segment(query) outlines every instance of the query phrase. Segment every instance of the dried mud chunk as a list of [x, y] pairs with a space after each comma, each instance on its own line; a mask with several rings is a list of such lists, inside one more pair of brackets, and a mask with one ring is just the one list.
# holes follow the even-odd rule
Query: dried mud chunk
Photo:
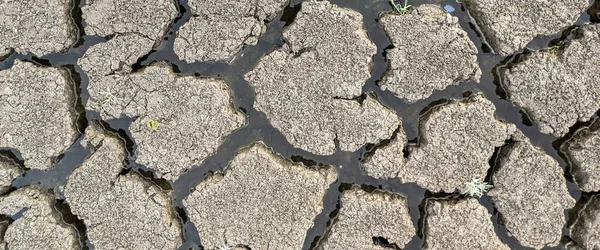
[[27, 62], [16, 60], [11, 68], [0, 71], [0, 115], [0, 147], [6, 147], [18, 150], [25, 161], [25, 167], [36, 169], [48, 169], [52, 167], [54, 159], [64, 152], [76, 139], [78, 135], [75, 122], [74, 95], [68, 73], [60, 69], [40, 66]]
[[497, 120], [494, 115], [495, 106], [481, 95], [476, 95], [467, 99], [453, 101], [433, 108], [424, 117], [420, 124], [421, 135], [420, 145], [416, 147], [411, 147], [408, 159], [402, 165], [402, 161], [395, 158], [403, 158], [402, 141], [398, 140], [394, 143], [399, 144], [394, 146], [375, 151], [375, 155], [364, 163], [363, 167], [369, 175], [380, 178], [401, 178], [403, 182], [414, 182], [423, 187], [435, 192], [441, 191], [450, 192], [463, 188], [464, 183], [469, 182], [475, 176], [485, 176], [489, 167], [489, 160], [493, 154], [496, 147], [501, 146], [516, 130], [516, 126]]
[[136, 33], [154, 41], [159, 42], [172, 21], [178, 14], [178, 12], [174, 2], [170, 0], [154, 0], [149, 2], [144, 0], [130, 0], [126, 1], [108, 0], [87, 0], [85, 6], [81, 7], [82, 17], [86, 23], [85, 30], [86, 35], [93, 35], [105, 37], [111, 35], [119, 33]]
[[589, 0], [532, 0], [528, 1], [516, 0], [504, 0], [501, 4], [494, 0], [464, 0], [465, 5], [476, 22], [482, 31], [487, 41], [496, 52], [502, 55], [509, 55], [524, 47], [536, 36], [545, 36], [555, 34], [574, 24], [581, 13], [585, 11], [589, 4]]
[[188, 2], [193, 16], [178, 30], [174, 45], [174, 52], [185, 62], [204, 61], [228, 61], [246, 45], [255, 45], [260, 37], [266, 30], [266, 21], [272, 20], [284, 7], [288, 0], [246, 0], [242, 1], [234, 0], [192, 0]]
[[577, 30], [578, 38], [568, 41], [563, 47], [537, 51], [528, 54], [520, 61], [507, 68], [500, 70], [504, 87], [508, 93], [509, 99], [518, 106], [525, 109], [535, 124], [539, 126], [541, 132], [559, 137], [568, 133], [570, 127], [578, 121], [586, 122], [600, 107], [600, 88], [596, 87], [600, 77], [600, 64], [596, 63], [600, 60], [600, 25], [586, 25]]
[[94, 150], [93, 154], [80, 166], [69, 175], [67, 183], [63, 189], [67, 201], [70, 205], [73, 213], [83, 220], [87, 228], [87, 234], [91, 243], [98, 249], [177, 249], [182, 243], [180, 222], [173, 209], [170, 194], [164, 191], [144, 178], [134, 173], [119, 175], [124, 167], [123, 162], [126, 156], [126, 152], [122, 140], [116, 137], [106, 135], [98, 125], [89, 125], [81, 145]]
[[407, 160], [404, 157], [404, 149], [407, 144], [407, 137], [402, 127], [396, 134], [396, 138], [391, 140], [388, 145], [376, 149], [375, 153], [370, 157], [366, 158], [364, 162], [361, 164], [361, 168], [369, 175], [376, 178], [394, 178], [400, 176], [400, 170], [402, 172]]
[[133, 34], [116, 35], [108, 41], [91, 46], [79, 60], [78, 58], [78, 63], [85, 72], [88, 77], [90, 82], [101, 81], [101, 78], [109, 75], [130, 73], [132, 71], [131, 66], [136, 63], [139, 59], [152, 49], [153, 41], [148, 38], [138, 34], [132, 33]]
[[559, 244], [563, 227], [566, 222], [564, 211], [574, 206], [575, 202], [568, 192], [562, 170], [556, 161], [539, 149], [535, 148], [523, 134], [516, 134], [513, 139], [517, 141], [505, 151], [501, 153], [499, 167], [493, 178], [494, 188], [487, 193], [492, 199], [504, 219], [505, 226], [523, 246], [540, 249], [546, 246], [555, 246]]
[[32, 53], [39, 57], [52, 53], [66, 50], [76, 40], [76, 29], [71, 20], [70, 14], [71, 0], [41, 0], [13, 1], [0, 1], [0, 44], [0, 59], [9, 53], [13, 49], [18, 53], [23, 54]]
[[6, 196], [0, 197], [0, 214], [4, 214], [15, 217], [17, 219], [9, 225], [4, 235], [4, 241], [8, 249], [21, 249], [26, 250], [43, 248], [60, 250], [69, 249], [80, 249], [79, 241], [77, 232], [73, 226], [64, 223], [59, 213], [54, 206], [55, 202], [54, 196], [40, 188], [35, 186], [28, 186], [15, 191]]
[[387, 249], [373, 244], [373, 237], [382, 237], [388, 240], [390, 244], [394, 244], [402, 248], [409, 242], [416, 233], [409, 214], [409, 210], [404, 197], [398, 195], [377, 191], [373, 193], [368, 193], [358, 188], [354, 188], [344, 192], [341, 199], [341, 207], [337, 219], [330, 232], [322, 249]]
[[16, 164], [12, 161], [0, 155], [0, 194], [4, 193], [9, 190], [10, 186], [11, 188], [12, 181], [18, 177], [22, 174], [22, 171], [17, 164]]
[[571, 236], [576, 243], [583, 249], [600, 249], [600, 195], [594, 195], [579, 214], [579, 216], [576, 221], [571, 228]]
[[336, 179], [336, 174], [332, 167], [311, 169], [298, 164], [294, 164], [275, 154], [261, 143], [256, 143], [248, 148], [242, 149], [229, 165], [225, 173], [213, 175], [202, 181], [183, 202], [189, 213], [189, 218], [197, 228], [204, 248], [213, 249], [226, 245], [245, 245], [252, 249], [301, 249], [306, 235], [306, 231], [313, 226], [314, 217], [322, 211], [325, 192]]
[[386, 33], [390, 38], [394, 48], [388, 50], [387, 56], [390, 62], [390, 68], [380, 84], [382, 90], [389, 90], [399, 97], [404, 98], [411, 102], [426, 98], [431, 95], [433, 91], [443, 89], [450, 85], [469, 80], [479, 81], [481, 74], [477, 60], [477, 48], [458, 24], [458, 18], [452, 16], [436, 5], [422, 5], [406, 15], [386, 14], [381, 19], [381, 23]]
[[320, 155], [332, 154], [336, 150], [334, 141], [337, 137], [341, 150], [354, 151], [367, 143], [375, 143], [390, 136], [400, 123], [395, 113], [382, 105], [368, 94], [362, 100], [362, 86], [370, 76], [370, 65], [377, 48], [368, 38], [363, 28], [362, 16], [354, 11], [337, 7], [326, 1], [308, 1], [303, 3], [302, 7], [295, 20], [282, 34], [286, 43], [283, 47], [266, 55], [253, 70], [245, 75], [245, 79], [254, 87], [256, 95], [255, 109], [264, 112], [272, 125], [280, 131], [293, 146]]
[[490, 215], [485, 207], [481, 206], [477, 200], [469, 198], [457, 201], [447, 200], [429, 200], [427, 210], [424, 249], [503, 249], [507, 250], [511, 249], [501, 241], [496, 234], [491, 220]]
[[245, 124], [245, 117], [233, 107], [231, 91], [222, 80], [210, 78], [198, 78], [191, 76], [179, 77], [174, 74], [166, 64], [147, 66], [143, 71], [131, 74], [108, 75], [90, 83], [88, 87], [90, 98], [87, 103], [86, 109], [98, 111], [103, 119], [118, 118], [126, 116], [138, 118], [129, 126], [133, 138], [137, 144], [137, 162], [155, 170], [157, 175], [168, 180], [175, 180], [187, 169], [199, 165], [208, 157], [214, 153], [227, 135]]
[[570, 158], [573, 165], [572, 171], [578, 185], [584, 192], [595, 192], [600, 191], [600, 119], [591, 126], [594, 128], [586, 128], [578, 132], [576, 136], [572, 140], [567, 143], [566, 151]]

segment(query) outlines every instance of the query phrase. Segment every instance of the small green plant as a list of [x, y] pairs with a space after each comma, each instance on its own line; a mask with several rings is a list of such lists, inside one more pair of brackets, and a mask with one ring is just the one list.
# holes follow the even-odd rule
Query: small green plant
[[108, 88], [104, 91], [100, 91], [99, 94], [101, 94], [103, 98], [102, 106], [108, 107], [110, 109], [115, 109], [115, 107], [121, 104], [121, 99], [114, 95], [110, 89], [111, 88]]
[[404, 6], [400, 5], [396, 5], [394, 0], [389, 0], [390, 3], [399, 14], [403, 15], [408, 13], [410, 8], [412, 8], [412, 6], [410, 5], [408, 5], [408, 0], [405, 0], [404, 2]]
[[146, 125], [149, 129], [153, 131], [157, 131], [160, 125], [161, 125], [158, 121], [154, 120], [149, 120], [146, 124]]
[[224, 245], [219, 247], [218, 249], [221, 250], [229, 250], [233, 249], [233, 246], [230, 245], [226, 243]]
[[465, 183], [465, 187], [463, 193], [462, 191], [462, 195], [468, 195], [468, 196], [481, 198], [481, 196], [491, 188], [494, 187], [490, 184], [482, 181], [479, 175], [475, 175], [470, 182]]

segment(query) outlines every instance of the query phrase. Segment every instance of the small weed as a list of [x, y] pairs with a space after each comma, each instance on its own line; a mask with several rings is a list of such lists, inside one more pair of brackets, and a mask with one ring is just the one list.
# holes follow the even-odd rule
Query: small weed
[[121, 99], [114, 95], [110, 89], [111, 88], [108, 88], [104, 91], [100, 91], [99, 94], [101, 94], [103, 98], [102, 105], [103, 107], [107, 107], [114, 110], [117, 106], [121, 104]]
[[481, 198], [481, 196], [491, 188], [493, 187], [492, 185], [486, 182], [484, 182], [480, 179], [479, 175], [475, 175], [477, 176], [473, 176], [472, 180], [469, 182], [465, 183], [465, 187], [463, 192], [460, 194], [464, 195], [468, 195], [468, 196]]
[[154, 120], [149, 120], [146, 124], [146, 125], [149, 129], [153, 131], [157, 131], [160, 125], [161, 125], [158, 121]]
[[229, 250], [233, 249], [233, 246], [230, 245], [226, 243], [222, 246], [218, 247], [219, 250]]
[[405, 0], [404, 5], [405, 6], [400, 5], [402, 4], [396, 5], [394, 0], [389, 0], [390, 3], [398, 13], [402, 15], [407, 14], [412, 6], [410, 5], [408, 5], [408, 0]]

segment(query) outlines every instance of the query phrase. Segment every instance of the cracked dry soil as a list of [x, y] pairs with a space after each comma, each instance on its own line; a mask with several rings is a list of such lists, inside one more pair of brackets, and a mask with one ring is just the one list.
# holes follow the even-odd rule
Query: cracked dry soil
[[[411, 10], [401, 15], [385, 0], [157, 0], [149, 1], [73, 0], [0, 1], [0, 248], [9, 249], [594, 249], [600, 248], [600, 166], [598, 162], [600, 147], [600, 0], [507, 0], [500, 4], [491, 0], [410, 0]], [[465, 184], [475, 178], [494, 186], [480, 197], [464, 196]]]

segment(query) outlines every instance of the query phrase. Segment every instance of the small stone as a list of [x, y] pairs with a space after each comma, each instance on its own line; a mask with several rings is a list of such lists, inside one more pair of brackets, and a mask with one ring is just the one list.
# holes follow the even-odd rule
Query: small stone
[[32, 53], [39, 57], [52, 53], [64, 51], [68, 49], [71, 44], [75, 42], [77, 34], [76, 28], [71, 19], [70, 11], [72, 3], [70, 0], [35, 0], [19, 1], [19, 0], [0, 1], [0, 45], [0, 58], [6, 56], [13, 49], [18, 53], [23, 54]]
[[302, 3], [302, 7], [295, 20], [282, 34], [286, 43], [283, 47], [265, 55], [253, 70], [245, 75], [245, 79], [254, 87], [256, 95], [255, 108], [266, 115], [273, 126], [280, 131], [293, 146], [320, 155], [333, 154], [336, 150], [335, 140], [339, 140], [339, 148], [344, 151], [355, 151], [367, 143], [376, 143], [391, 136], [394, 130], [398, 128], [400, 121], [395, 112], [385, 107], [371, 96], [362, 94], [362, 87], [370, 76], [370, 66], [377, 47], [369, 40], [363, 26], [362, 17], [358, 12], [338, 7], [326, 1], [317, 1], [311, 0]]
[[23, 171], [21, 170], [19, 166], [9, 159], [6, 158], [0, 155], [0, 194], [2, 194], [9, 190], [12, 184], [12, 181], [21, 175]]
[[230, 163], [224, 174], [217, 173], [203, 180], [183, 202], [189, 213], [189, 217], [198, 230], [204, 249], [214, 249], [227, 244], [235, 246], [242, 245], [252, 249], [301, 249], [308, 229], [312, 227], [314, 219], [323, 210], [323, 199], [326, 191], [336, 179], [335, 168], [329, 167], [315, 169], [292, 163], [277, 155], [261, 143], [256, 143], [251, 146], [241, 150]]
[[575, 205], [575, 201], [569, 194], [563, 174], [563, 170], [556, 161], [541, 150], [534, 147], [524, 135], [520, 133], [513, 136], [514, 143], [508, 147], [506, 151], [501, 153], [498, 171], [493, 176], [493, 182], [494, 186], [488, 193], [502, 217], [506, 228], [523, 246], [539, 249], [546, 246], [550, 247], [558, 245], [562, 234], [562, 229], [566, 223], [565, 210], [571, 208]]
[[449, 5], [445, 5], [444, 8], [444, 9], [447, 13], [451, 13], [455, 11], [455, 8], [453, 6]]
[[409, 14], [402, 15], [394, 14], [385, 14], [381, 19], [381, 25], [390, 39], [394, 47], [388, 50], [387, 56], [390, 62], [390, 67], [383, 79], [379, 84], [383, 90], [389, 90], [399, 97], [404, 98], [411, 103], [428, 97], [436, 90], [442, 90], [449, 86], [470, 80], [479, 81], [481, 74], [477, 60], [478, 50], [458, 23], [458, 18], [444, 12], [442, 8], [436, 5], [425, 4], [418, 7]]
[[69, 175], [67, 183], [63, 188], [64, 194], [72, 212], [85, 222], [87, 229], [87, 236], [96, 249], [177, 249], [182, 243], [182, 236], [180, 220], [175, 213], [169, 192], [164, 191], [136, 173], [119, 174], [125, 167], [123, 162], [126, 157], [126, 152], [123, 140], [113, 135], [107, 135], [99, 125], [93, 124], [86, 129], [85, 137], [80, 144], [94, 151], [92, 155]]
[[577, 219], [571, 228], [571, 236], [576, 243], [583, 249], [600, 249], [600, 195], [594, 195], [588, 202], [584, 207], [582, 211], [578, 215]]
[[76, 113], [74, 109], [74, 99], [75, 95], [69, 75], [65, 70], [37, 65], [33, 63], [16, 60], [11, 68], [0, 71], [0, 115], [0, 147], [8, 147], [19, 151], [25, 162], [25, 167], [35, 169], [48, 169], [52, 167], [55, 159], [67, 150], [76, 139], [79, 134], [76, 128]]
[[344, 191], [341, 200], [341, 206], [339, 213], [323, 246], [323, 249], [388, 249], [373, 244], [373, 237], [382, 237], [388, 240], [389, 244], [394, 244], [403, 249], [416, 233], [410, 217], [406, 199], [402, 196], [384, 192], [376, 191], [372, 193], [368, 193], [357, 187], [350, 190]]
[[266, 31], [266, 22], [274, 19], [277, 14], [284, 8], [289, 0], [251, 0], [247, 1], [229, 0], [189, 0], [188, 2], [193, 16], [178, 30], [174, 45], [174, 51], [184, 62], [205, 61], [222, 61], [227, 62], [246, 45], [254, 45], [258, 42], [258, 38]]
[[425, 231], [425, 241], [423, 249], [488, 249], [506, 250], [511, 249], [499, 239], [495, 232], [491, 217], [485, 207], [481, 206], [476, 199], [469, 198], [458, 200], [428, 200]]
[[[600, 25], [584, 25], [577, 32], [576, 38], [566, 42], [563, 46], [537, 51], [524, 55], [522, 59], [508, 67], [500, 70], [503, 85], [508, 94], [508, 98], [516, 105], [524, 109], [532, 120], [539, 128], [542, 133], [549, 134], [560, 137], [569, 132], [569, 128], [578, 121], [587, 122], [600, 107], [600, 90], [597, 86], [600, 72]], [[544, 17], [544, 15], [535, 14], [537, 16]]]
[[85, 5], [81, 7], [82, 17], [86, 23], [85, 28], [86, 35], [92, 35], [104, 37], [117, 34], [124, 34], [135, 33], [159, 43], [172, 22], [178, 13], [174, 0], [155, 0], [150, 3], [144, 0], [131, 0], [125, 1], [103, 0], [88, 0]]
[[419, 128], [422, 135], [419, 146], [409, 147], [409, 158], [404, 160], [403, 148], [406, 143], [406, 138], [403, 131], [399, 132], [396, 140], [386, 147], [377, 150], [370, 160], [366, 160], [363, 167], [369, 175], [379, 178], [400, 178], [404, 183], [413, 182], [433, 192], [453, 192], [457, 189], [461, 190], [474, 176], [485, 176], [489, 168], [489, 160], [492, 156], [496, 147], [502, 146], [516, 130], [516, 126], [497, 120], [494, 115], [495, 106], [481, 95], [476, 95], [467, 99], [451, 101], [445, 104], [432, 108], [421, 122]]
[[494, 50], [495, 52], [505, 56], [511, 54], [520, 49], [525, 47], [531, 40], [537, 36], [546, 36], [559, 33], [564, 29], [574, 24], [581, 13], [585, 11], [589, 4], [590, 0], [530, 0], [526, 1], [518, 0], [505, 0], [500, 3], [495, 0], [464, 0], [465, 5], [481, 30], [486, 40]]
[[56, 201], [53, 195], [36, 186], [28, 186], [10, 193], [9, 195], [0, 197], [0, 214], [16, 217], [14, 222], [10, 224], [3, 235], [3, 241], [6, 243], [7, 249], [21, 249], [25, 250], [36, 249], [55, 249], [59, 250], [68, 249], [80, 249], [78, 234], [74, 227], [65, 223], [54, 205]]
[[566, 151], [570, 158], [572, 165], [572, 170], [571, 170], [578, 185], [584, 192], [596, 192], [600, 191], [600, 120], [598, 120], [590, 127], [579, 131], [573, 139], [567, 143]]

